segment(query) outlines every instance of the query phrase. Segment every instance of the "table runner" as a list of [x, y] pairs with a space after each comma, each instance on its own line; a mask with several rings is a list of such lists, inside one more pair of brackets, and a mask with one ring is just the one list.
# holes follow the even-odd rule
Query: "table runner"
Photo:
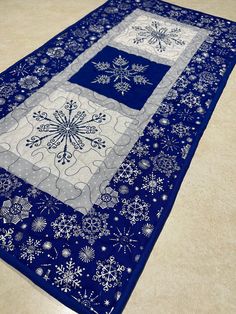
[[0, 84], [0, 153], [0, 256], [50, 294], [74, 310], [81, 313], [121, 313], [170, 211], [179, 188], [198, 143], [235, 62], [235, 23], [224, 19], [185, 9], [160, 1], [108, 1], [102, 6], [52, 39], [46, 44], [2, 73]]

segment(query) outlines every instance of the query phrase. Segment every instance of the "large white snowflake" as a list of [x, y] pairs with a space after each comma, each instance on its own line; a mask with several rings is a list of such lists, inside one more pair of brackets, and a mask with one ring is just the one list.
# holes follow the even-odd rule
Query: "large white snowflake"
[[152, 172], [151, 174], [144, 177], [143, 179], [143, 183], [141, 189], [143, 189], [151, 193], [152, 195], [158, 192], [163, 190], [163, 181], [165, 180], [159, 177], [158, 177]]
[[120, 181], [126, 182], [130, 184], [131, 185], [133, 184], [135, 179], [141, 172], [136, 166], [135, 164], [135, 160], [125, 160], [120, 166], [116, 173], [114, 177], [114, 181], [117, 183]]
[[56, 271], [57, 277], [54, 278], [54, 281], [57, 287], [60, 287], [62, 292], [68, 292], [72, 290], [73, 289], [82, 287], [80, 286], [81, 280], [78, 278], [82, 277], [82, 275], [83, 269], [78, 266], [76, 268], [75, 263], [70, 257], [70, 260], [65, 263], [67, 264], [63, 265], [59, 265], [61, 266], [56, 265]]
[[112, 83], [115, 90], [123, 95], [129, 91], [132, 87], [132, 83], [136, 85], [143, 85], [152, 84], [147, 77], [146, 78], [143, 74], [148, 67], [148, 65], [145, 66], [140, 64], [132, 64], [130, 65], [128, 60], [127, 60], [120, 55], [111, 62], [112, 63], [106, 62], [92, 62], [97, 70], [104, 73], [97, 75], [97, 76], [92, 83], [94, 83], [106, 85]]
[[111, 288], [113, 288], [119, 285], [121, 280], [122, 274], [125, 269], [125, 267], [117, 262], [113, 256], [110, 256], [109, 258], [103, 261], [99, 260], [97, 263], [97, 266], [95, 275], [93, 276], [93, 280], [99, 282], [99, 284], [103, 286], [103, 290], [106, 292]]
[[22, 244], [20, 248], [21, 253], [20, 256], [21, 259], [24, 259], [30, 263], [32, 263], [34, 259], [38, 256], [43, 253], [41, 245], [41, 240], [35, 240], [32, 238], [30, 236], [26, 242], [27, 243]]
[[13, 251], [14, 249], [14, 247], [12, 235], [14, 231], [14, 230], [10, 228], [11, 229], [6, 229], [2, 228], [1, 230], [0, 228], [0, 248], [1, 248], [7, 251]]
[[149, 207], [150, 205], [145, 202], [137, 195], [132, 199], [124, 199], [122, 200], [123, 206], [121, 211], [120, 212], [121, 215], [125, 216], [129, 220], [132, 225], [136, 224], [136, 222], [144, 220], [145, 221], [149, 220]]
[[157, 51], [162, 52], [166, 50], [167, 46], [172, 46], [173, 44], [178, 45], [183, 45], [186, 43], [180, 38], [181, 34], [181, 29], [176, 27], [169, 29], [167, 27], [163, 27], [163, 25], [157, 21], [153, 21], [150, 23], [151, 24], [144, 27], [140, 26], [133, 26], [133, 29], [137, 32], [136, 37], [134, 40], [135, 45], [136, 44], [141, 44], [141, 45], [145, 42], [149, 44], [149, 45], [153, 45]]
[[97, 212], [93, 209], [91, 209], [90, 212], [82, 217], [82, 224], [76, 227], [74, 233], [75, 236], [80, 236], [88, 241], [89, 244], [93, 245], [97, 239], [101, 238], [101, 237], [109, 235], [110, 233], [108, 229], [108, 225], [107, 220], [109, 216], [107, 213], [102, 214], [98, 212]]
[[63, 213], [61, 213], [56, 219], [55, 221], [51, 223], [52, 228], [53, 226], [54, 236], [56, 238], [66, 238], [67, 240], [72, 236], [75, 229], [77, 225], [77, 222], [76, 215], [67, 215]]

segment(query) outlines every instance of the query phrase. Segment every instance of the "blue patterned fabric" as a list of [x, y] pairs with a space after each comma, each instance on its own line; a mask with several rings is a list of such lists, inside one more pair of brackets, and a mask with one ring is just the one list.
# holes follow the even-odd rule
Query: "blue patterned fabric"
[[[235, 63], [235, 49], [236, 23], [228, 20], [172, 5], [158, 0], [109, 0], [105, 4], [59, 34], [44, 45], [3, 72], [0, 77], [0, 123], [8, 115], [14, 117], [17, 108], [65, 69], [77, 58], [98, 42], [111, 30], [137, 9], [189, 26], [206, 30], [210, 33], [199, 46], [184, 69], [176, 72], [178, 76], [143, 130], [125, 158], [116, 170], [109, 183], [104, 187], [91, 209], [83, 213], [66, 204], [51, 193], [33, 185], [19, 175], [12, 174], [10, 166], [0, 168], [0, 257], [64, 304], [79, 313], [117, 314], [121, 313], [139, 277], [169, 214], [182, 181], [203, 133]], [[68, 81], [97, 93], [98, 101], [103, 95], [115, 101], [113, 108], [130, 109], [134, 115], [145, 107], [144, 103], [170, 72], [176, 60], [164, 63], [151, 60], [148, 53], [126, 51], [120, 48], [106, 47], [89, 59]], [[101, 155], [106, 149], [105, 144], [97, 137], [92, 139], [88, 136], [97, 134], [106, 116], [87, 115], [72, 102], [63, 103], [63, 108], [55, 112], [36, 112], [32, 118], [39, 124], [36, 129], [45, 139], [49, 132], [55, 137], [47, 138], [49, 143], [44, 146], [53, 152], [62, 147], [61, 164], [68, 164], [67, 157], [83, 149], [85, 139]], [[173, 43], [179, 52], [187, 42], [180, 36], [179, 24], [169, 30], [155, 21], [150, 26], [136, 25], [137, 38], [132, 45], [152, 44], [156, 54], [165, 53], [163, 61]], [[7, 150], [1, 137], [4, 133], [1, 127], [0, 138], [1, 154]], [[42, 139], [34, 141], [37, 149], [42, 143]], [[74, 148], [72, 152], [67, 149], [69, 144]], [[155, 105], [155, 98], [149, 105]], [[123, 124], [128, 127], [127, 121]]]
[[108, 46], [103, 49], [92, 59], [81, 68], [80, 71], [70, 78], [70, 82], [75, 83], [95, 91], [108, 97], [116, 100], [134, 109], [140, 110], [150, 95], [166, 73], [170, 67], [168, 65], [158, 64], [138, 56], [133, 55]]

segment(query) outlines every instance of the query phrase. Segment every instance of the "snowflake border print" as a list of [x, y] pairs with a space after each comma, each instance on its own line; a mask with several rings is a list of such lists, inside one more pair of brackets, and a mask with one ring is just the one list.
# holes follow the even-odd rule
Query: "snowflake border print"
[[[121, 314], [170, 212], [182, 181], [201, 137], [236, 61], [235, 47], [236, 23], [231, 21], [175, 6], [158, 0], [152, 1], [108, 0], [105, 4], [52, 39], [43, 46], [5, 71], [0, 76], [0, 257], [51, 295], [76, 312], [83, 314]], [[84, 206], [82, 211], [78, 204]]]

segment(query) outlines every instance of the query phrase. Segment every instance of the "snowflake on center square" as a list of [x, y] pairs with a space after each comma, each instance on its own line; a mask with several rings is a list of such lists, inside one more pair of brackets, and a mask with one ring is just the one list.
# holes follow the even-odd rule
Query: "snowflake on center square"
[[139, 85], [144, 85], [148, 84], [152, 85], [148, 78], [143, 74], [148, 67], [148, 65], [136, 64], [130, 64], [130, 62], [120, 55], [114, 59], [113, 59], [111, 63], [107, 62], [92, 62], [97, 70], [100, 72], [103, 72], [103, 74], [99, 74], [92, 82], [93, 83], [103, 84], [104, 85], [109, 84], [112, 82], [114, 83], [114, 87], [116, 91], [123, 95], [129, 91], [132, 87], [132, 83]]
[[181, 29], [178, 27], [173, 27], [169, 29], [157, 21], [154, 20], [148, 25], [144, 27], [140, 26], [133, 26], [133, 28], [136, 32], [136, 36], [133, 40], [134, 44], [140, 45], [138, 44], [143, 44], [144, 42], [154, 46], [156, 50], [160, 52], [164, 52], [168, 46], [172, 46], [173, 44], [182, 46], [185, 45], [185, 41], [181, 39]]
[[55, 110], [51, 119], [46, 112], [37, 111], [33, 113], [33, 118], [37, 121], [44, 121], [45, 123], [36, 128], [40, 133], [44, 133], [40, 136], [36, 135], [31, 136], [31, 138], [26, 140], [26, 145], [30, 148], [42, 146], [42, 143], [48, 139], [47, 146], [48, 150], [55, 150], [62, 145], [63, 149], [56, 154], [57, 162], [63, 165], [71, 160], [74, 150], [83, 150], [88, 142], [93, 149], [97, 149], [99, 150], [106, 147], [105, 142], [101, 137], [93, 136], [95, 134], [100, 130], [94, 125], [100, 124], [106, 120], [106, 115], [102, 113], [96, 113], [91, 116], [83, 110], [84, 111], [77, 111], [78, 106], [76, 102], [72, 100], [65, 102], [64, 110]]

